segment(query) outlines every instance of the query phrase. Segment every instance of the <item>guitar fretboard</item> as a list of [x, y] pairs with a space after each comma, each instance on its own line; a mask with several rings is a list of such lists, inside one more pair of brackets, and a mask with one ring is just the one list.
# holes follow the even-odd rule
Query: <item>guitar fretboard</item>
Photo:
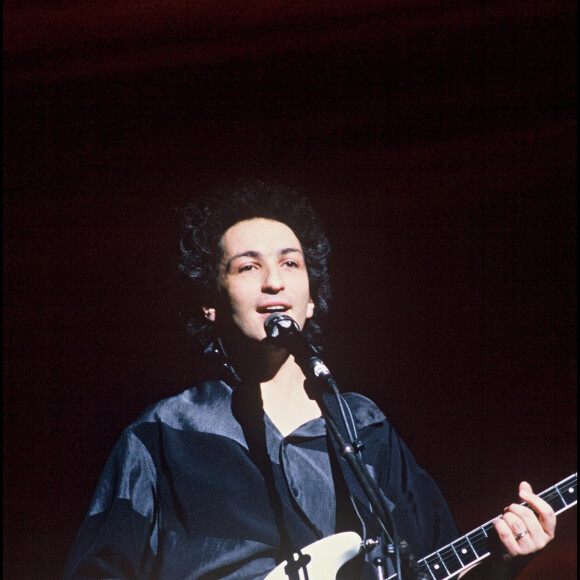
[[[419, 568], [433, 580], [445, 580], [452, 577], [471, 565], [489, 556], [488, 537], [493, 527], [493, 519], [485, 524], [426, 557], [418, 562]], [[546, 490], [537, 494], [553, 508], [556, 514], [563, 512], [577, 503], [577, 474], [574, 474]], [[396, 574], [389, 577], [388, 580], [396, 580]], [[524, 501], [521, 505], [529, 507]]]

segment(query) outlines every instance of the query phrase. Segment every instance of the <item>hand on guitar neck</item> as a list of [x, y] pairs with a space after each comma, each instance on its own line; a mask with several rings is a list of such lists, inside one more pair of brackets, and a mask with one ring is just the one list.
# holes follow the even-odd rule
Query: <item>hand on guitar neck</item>
[[486, 560], [474, 568], [463, 573], [458, 577], [467, 579], [514, 578], [519, 573], [535, 554], [545, 547], [554, 538], [556, 525], [556, 515], [554, 509], [539, 496], [534, 494], [531, 485], [526, 482], [521, 482], [519, 486], [519, 496], [527, 505], [512, 503], [504, 509], [504, 513], [493, 521], [498, 540], [495, 552], [492, 552], [492, 558]]

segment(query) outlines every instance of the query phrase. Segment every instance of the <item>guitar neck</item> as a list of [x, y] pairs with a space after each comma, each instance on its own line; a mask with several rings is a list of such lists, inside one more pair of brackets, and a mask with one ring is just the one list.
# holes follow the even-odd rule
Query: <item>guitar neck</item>
[[[431, 580], [446, 580], [459, 573], [475, 563], [485, 558], [490, 554], [487, 541], [489, 534], [493, 529], [493, 519], [485, 524], [426, 557], [418, 562], [419, 567]], [[538, 495], [552, 507], [557, 515], [577, 503], [577, 474], [573, 474], [557, 484], [542, 492]], [[396, 574], [389, 577], [388, 580], [396, 580]], [[521, 505], [529, 507], [524, 501]]]

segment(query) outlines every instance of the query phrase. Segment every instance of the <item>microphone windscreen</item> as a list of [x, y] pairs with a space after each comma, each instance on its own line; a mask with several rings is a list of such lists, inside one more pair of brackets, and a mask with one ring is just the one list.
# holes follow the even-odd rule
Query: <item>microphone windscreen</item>
[[271, 338], [277, 338], [283, 335], [288, 336], [296, 332], [300, 333], [300, 327], [290, 316], [279, 313], [272, 313], [264, 320], [264, 326], [267, 336]]

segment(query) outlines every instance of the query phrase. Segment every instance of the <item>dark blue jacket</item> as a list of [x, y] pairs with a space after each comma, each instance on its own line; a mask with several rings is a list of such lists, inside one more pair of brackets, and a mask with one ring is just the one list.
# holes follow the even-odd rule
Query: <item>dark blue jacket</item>
[[[122, 434], [105, 467], [89, 509], [70, 554], [65, 573], [65, 579], [104, 578], [131, 578], [169, 580], [222, 578], [250, 579], [264, 578], [282, 558], [281, 546], [286, 539], [280, 525], [287, 527], [293, 548], [300, 548], [326, 534], [324, 523], [328, 510], [322, 512], [321, 521], [300, 507], [300, 494], [308, 494], [308, 479], [300, 481], [300, 466], [292, 465], [292, 453], [277, 461], [270, 442], [268, 448], [274, 469], [270, 471], [280, 496], [274, 502], [264, 466], [249, 449], [247, 432], [233, 408], [234, 389], [218, 379], [204, 382], [176, 396], [159, 402], [148, 409]], [[362, 395], [347, 393], [342, 395], [350, 408], [360, 438], [365, 445], [364, 458], [391, 504], [400, 536], [407, 541], [418, 559], [457, 538], [457, 530], [446, 504], [433, 480], [421, 469], [378, 407]], [[321, 418], [310, 427], [306, 437], [279, 437], [283, 444], [296, 445], [297, 454], [327, 452], [325, 432]], [[349, 527], [348, 518], [336, 518], [336, 530]], [[280, 502], [284, 513], [282, 524], [276, 512], [276, 501]], [[322, 481], [312, 488], [317, 494], [329, 483]], [[288, 482], [296, 475], [297, 486]]]

